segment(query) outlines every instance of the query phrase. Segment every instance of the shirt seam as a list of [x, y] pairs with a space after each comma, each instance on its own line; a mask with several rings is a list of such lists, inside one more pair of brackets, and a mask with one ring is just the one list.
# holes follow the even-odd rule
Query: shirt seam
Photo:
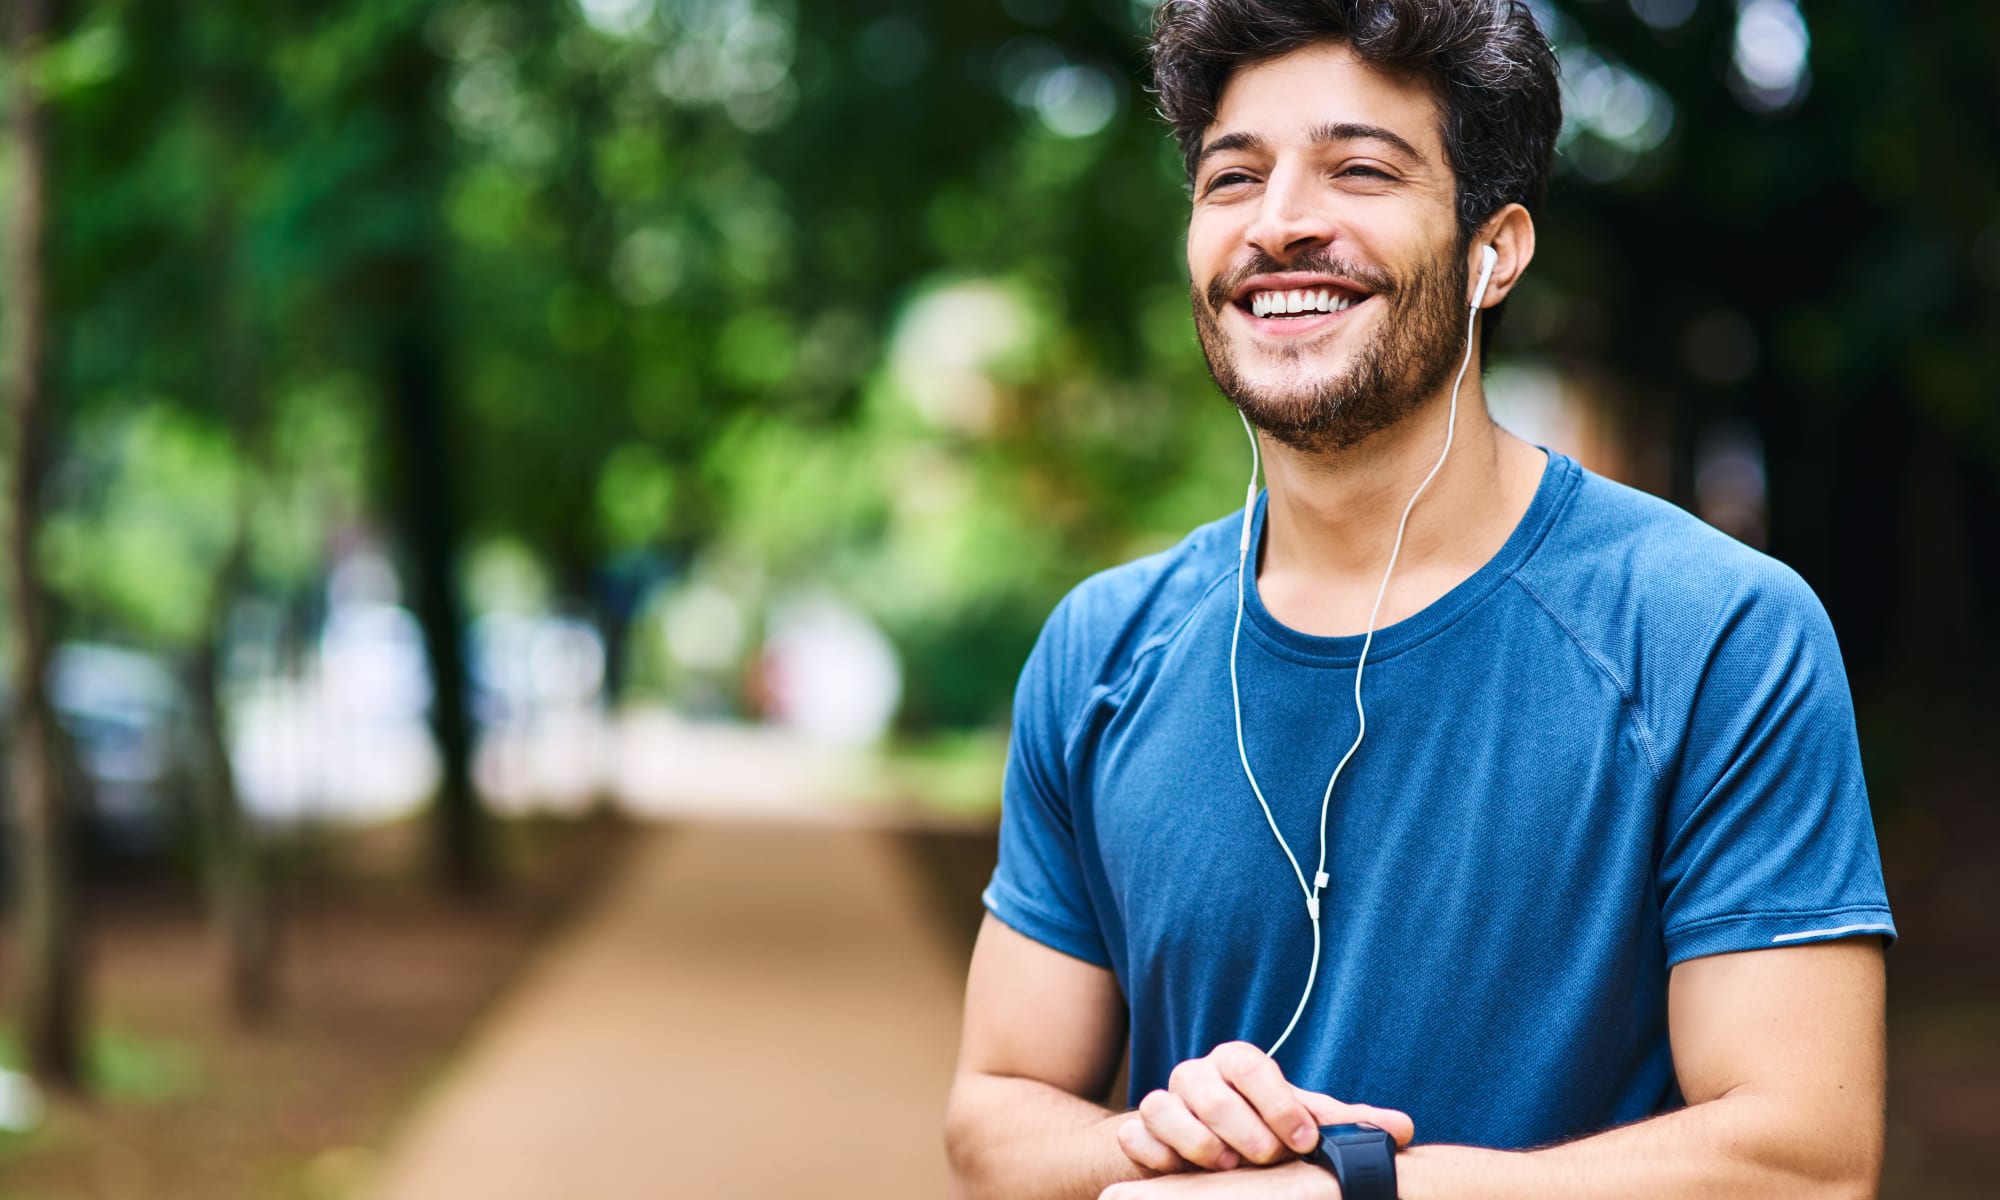
[[1637, 696], [1620, 678], [1608, 662], [1585, 642], [1572, 626], [1554, 608], [1519, 572], [1510, 578], [1549, 618], [1614, 688], [1628, 717], [1655, 786], [1661, 785], [1664, 775], [1652, 735], [1646, 725]]
[[1123, 672], [1110, 683], [1095, 686], [1086, 693], [1085, 701], [1067, 722], [1063, 740], [1063, 756], [1067, 763], [1085, 719], [1099, 700], [1117, 693], [1127, 687], [1147, 658], [1176, 642], [1216, 589], [1230, 578], [1230, 571], [1225, 571], [1206, 586], [1171, 630], [1156, 636], [1137, 650]]
[[[1710, 619], [1705, 630], [1701, 644], [1705, 651], [1703, 666], [1696, 679], [1689, 703], [1691, 708], [1699, 704], [1702, 689], [1705, 685], [1714, 666], [1720, 638], [1728, 621], [1729, 606], [1723, 604]], [[1732, 755], [1732, 761], [1719, 772], [1698, 801], [1691, 806], [1678, 827], [1671, 832], [1668, 844], [1677, 842], [1728, 776], [1734, 761]]]

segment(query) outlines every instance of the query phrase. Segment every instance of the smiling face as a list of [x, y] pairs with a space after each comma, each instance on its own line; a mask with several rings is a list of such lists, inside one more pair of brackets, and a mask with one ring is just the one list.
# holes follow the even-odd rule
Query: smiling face
[[1424, 83], [1382, 73], [1356, 60], [1342, 44], [1325, 42], [1237, 70], [1224, 91], [1195, 172], [1188, 244], [1193, 309], [1202, 346], [1218, 386], [1252, 422], [1294, 448], [1314, 452], [1347, 448], [1396, 422], [1440, 388], [1464, 347], [1468, 265], [1455, 217], [1455, 183], [1439, 136], [1437, 103]]

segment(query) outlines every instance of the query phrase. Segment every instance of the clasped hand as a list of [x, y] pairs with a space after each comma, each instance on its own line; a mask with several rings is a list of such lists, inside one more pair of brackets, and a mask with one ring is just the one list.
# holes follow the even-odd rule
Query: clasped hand
[[1403, 1146], [1413, 1138], [1412, 1118], [1399, 1111], [1349, 1103], [1292, 1085], [1272, 1058], [1248, 1042], [1230, 1042], [1217, 1047], [1207, 1056], [1182, 1062], [1172, 1071], [1167, 1088], [1154, 1090], [1143, 1098], [1136, 1114], [1119, 1128], [1120, 1149], [1138, 1166], [1161, 1175], [1196, 1170], [1227, 1171], [1245, 1165], [1271, 1165], [1308, 1153], [1318, 1145], [1320, 1125], [1366, 1122], [1387, 1131]]

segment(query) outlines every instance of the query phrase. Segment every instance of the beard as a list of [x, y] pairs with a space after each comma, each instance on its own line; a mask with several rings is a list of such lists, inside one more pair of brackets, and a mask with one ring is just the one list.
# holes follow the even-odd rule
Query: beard
[[[1211, 281], [1205, 290], [1191, 285], [1191, 301], [1198, 335], [1211, 375], [1219, 389], [1252, 424], [1294, 450], [1312, 454], [1345, 451], [1399, 422], [1440, 388], [1460, 357], [1468, 270], [1463, 253], [1455, 252], [1421, 264], [1405, 280], [1343, 260], [1326, 251], [1309, 252], [1283, 264], [1260, 251], [1246, 264]], [[1281, 383], [1263, 385], [1247, 382], [1236, 359], [1236, 348], [1220, 325], [1220, 315], [1241, 282], [1257, 274], [1307, 270], [1345, 277], [1368, 289], [1386, 307], [1371, 338], [1353, 352], [1346, 368], [1333, 374], [1313, 374], [1314, 348], [1339, 334], [1338, 325], [1310, 343], [1284, 344], [1276, 353], [1288, 369]]]

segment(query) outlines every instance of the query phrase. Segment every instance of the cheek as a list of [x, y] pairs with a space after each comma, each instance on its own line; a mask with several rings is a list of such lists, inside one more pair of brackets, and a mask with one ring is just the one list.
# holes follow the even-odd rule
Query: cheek
[[1187, 261], [1192, 281], [1204, 286], [1229, 265], [1232, 248], [1240, 244], [1239, 232], [1231, 221], [1219, 214], [1198, 212], [1190, 218], [1186, 242]]
[[1419, 257], [1415, 249], [1423, 243], [1422, 234], [1407, 221], [1390, 212], [1364, 212], [1345, 227], [1345, 250], [1362, 261], [1401, 274]]

